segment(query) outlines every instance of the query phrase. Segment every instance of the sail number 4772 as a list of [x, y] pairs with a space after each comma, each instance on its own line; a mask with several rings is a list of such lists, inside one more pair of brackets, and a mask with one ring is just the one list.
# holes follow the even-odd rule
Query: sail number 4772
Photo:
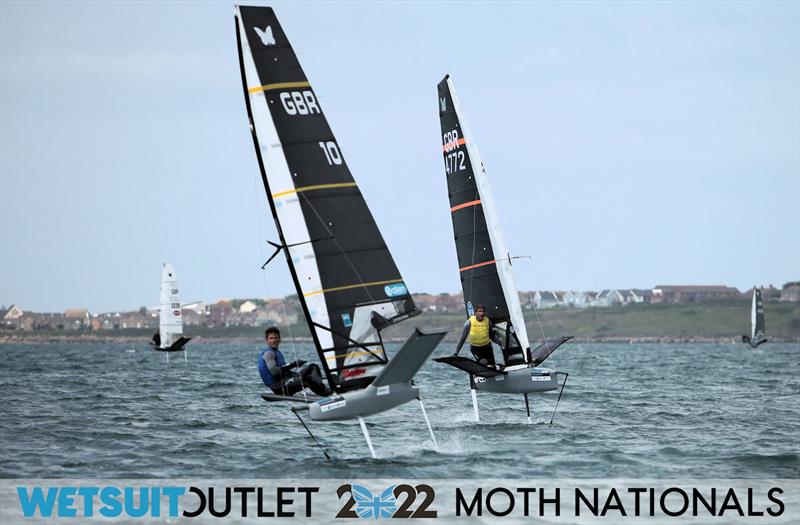
[[463, 140], [459, 140], [458, 134], [458, 130], [452, 130], [443, 134], [443, 147], [446, 172], [448, 174], [466, 169], [465, 162], [465, 155], [463, 150], [459, 150], [459, 146], [463, 144]]

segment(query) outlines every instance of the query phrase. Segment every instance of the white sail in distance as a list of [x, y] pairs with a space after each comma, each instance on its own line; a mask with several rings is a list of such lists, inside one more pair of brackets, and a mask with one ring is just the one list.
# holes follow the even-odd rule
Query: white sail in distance
[[754, 288], [752, 296], [751, 311], [751, 331], [750, 338], [751, 336], [751, 341], [756, 342], [757, 318], [757, 290]]
[[179, 296], [179, 292], [175, 270], [172, 265], [165, 262], [162, 269], [160, 293], [159, 322], [159, 329], [162, 348], [168, 348], [182, 336], [182, 323], [181, 308]]

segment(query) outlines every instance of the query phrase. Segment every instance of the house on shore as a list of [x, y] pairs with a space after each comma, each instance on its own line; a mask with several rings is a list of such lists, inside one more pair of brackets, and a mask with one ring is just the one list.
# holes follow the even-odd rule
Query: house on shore
[[13, 322], [20, 318], [24, 315], [24, 311], [17, 305], [13, 305], [4, 312], [2, 316], [2, 320], [8, 322]]
[[564, 306], [572, 308], [584, 308], [589, 306], [590, 302], [588, 294], [586, 292], [578, 291], [569, 291], [564, 294], [562, 299]]
[[631, 290], [626, 290], [625, 301], [626, 304], [633, 304], [652, 303], [653, 290], [633, 289], [629, 289]]
[[548, 291], [536, 291], [533, 295], [533, 304], [536, 308], [540, 309], [544, 309], [553, 308], [559, 306], [560, 300], [556, 292]]
[[223, 299], [210, 306], [210, 321], [212, 326], [225, 326], [229, 324], [230, 320], [235, 312], [235, 310], [230, 300]]
[[250, 313], [256, 311], [258, 307], [254, 302], [250, 300], [246, 300], [246, 301], [242, 303], [239, 307], [239, 313], [245, 314]]
[[778, 300], [782, 302], [800, 302], [800, 283], [787, 283], [784, 287], [782, 291]]
[[625, 296], [618, 290], [606, 289], [598, 293], [594, 306], [605, 307], [617, 306], [625, 304]]
[[739, 290], [733, 287], [712, 285], [658, 285], [653, 290], [652, 302], [658, 304], [671, 304], [727, 300], [740, 298], [740, 294]]
[[91, 316], [87, 308], [73, 308], [64, 310], [64, 327], [71, 329], [78, 329], [91, 326]]

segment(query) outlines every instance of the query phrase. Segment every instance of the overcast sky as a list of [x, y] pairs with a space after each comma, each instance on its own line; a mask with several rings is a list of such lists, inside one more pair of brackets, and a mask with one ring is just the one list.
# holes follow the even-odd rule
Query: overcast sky
[[[412, 292], [456, 292], [459, 284], [441, 150], [436, 85], [446, 73], [451, 74], [487, 168], [509, 250], [533, 259], [515, 264], [519, 289], [649, 288], [659, 284], [727, 284], [742, 289], [800, 279], [800, 4], [789, 2], [528, 3], [272, 3], [325, 112], [350, 167]], [[0, 2], [0, 303], [44, 312], [87, 306], [93, 313], [157, 304], [161, 264], [167, 260], [176, 267], [184, 301], [283, 295], [294, 291], [283, 258], [260, 270], [270, 252], [265, 241], [277, 239], [258, 172], [243, 99], [231, 3], [5, 2]]]

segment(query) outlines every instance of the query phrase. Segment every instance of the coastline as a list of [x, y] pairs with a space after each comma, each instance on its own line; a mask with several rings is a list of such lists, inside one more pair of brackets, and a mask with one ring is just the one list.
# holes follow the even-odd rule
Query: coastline
[[[533, 323], [533, 315], [527, 312], [528, 320], [527, 326], [531, 347], [536, 346], [544, 337], [573, 336], [572, 343], [596, 343], [637, 344], [668, 343], [672, 344], [691, 343], [741, 344], [741, 336], [750, 330], [750, 311], [742, 302], [720, 302], [716, 303], [695, 303], [676, 305], [636, 305], [602, 308], [540, 310], [537, 314], [541, 324]], [[0, 344], [83, 343], [126, 343], [144, 346], [148, 344], [155, 329], [151, 327], [93, 330], [86, 327], [80, 329], [0, 330]], [[196, 344], [245, 344], [258, 345], [262, 343], [266, 326], [232, 325], [224, 326], [184, 325], [184, 332]], [[444, 312], [425, 312], [413, 321], [392, 325], [382, 332], [383, 341], [390, 343], [403, 343], [414, 326], [449, 330], [444, 344], [457, 342], [465, 317], [461, 312], [449, 311]], [[800, 303], [768, 303], [766, 307], [768, 341], [800, 344]], [[312, 340], [308, 328], [301, 320], [291, 325], [279, 325], [286, 341], [311, 344]]]
[[[10, 335], [6, 334], [0, 335], [0, 345], [11, 344], [29, 345], [38, 344], [90, 343], [100, 343], [104, 342], [118, 344], [128, 343], [144, 346], [149, 346], [149, 336], [82, 334], [45, 334], [25, 333]], [[733, 337], [688, 337], [642, 336], [631, 337], [619, 336], [600, 336], [596, 337], [574, 337], [568, 343], [603, 343], [626, 344], [742, 344], [740, 339]], [[201, 335], [192, 337], [193, 344], [222, 344], [226, 343], [259, 345], [263, 342], [257, 337], [247, 337], [239, 335], [229, 337], [219, 336], [206, 336]], [[284, 337], [283, 343], [297, 343], [310, 344], [314, 341], [309, 337], [300, 337], [290, 338]], [[769, 341], [779, 343], [796, 343], [800, 345], [800, 338], [787, 338], [771, 337]], [[387, 343], [398, 344], [404, 342], [403, 338], [391, 337], [383, 340]], [[452, 338], [447, 338], [445, 343], [453, 342]]]

